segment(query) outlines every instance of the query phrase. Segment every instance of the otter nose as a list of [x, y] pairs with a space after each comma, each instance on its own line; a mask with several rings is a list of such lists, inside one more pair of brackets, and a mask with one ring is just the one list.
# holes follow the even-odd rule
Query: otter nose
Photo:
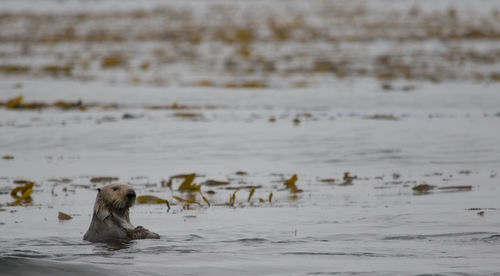
[[136, 194], [134, 190], [131, 189], [126, 192], [126, 196], [130, 199], [131, 199], [137, 196], [136, 195]]

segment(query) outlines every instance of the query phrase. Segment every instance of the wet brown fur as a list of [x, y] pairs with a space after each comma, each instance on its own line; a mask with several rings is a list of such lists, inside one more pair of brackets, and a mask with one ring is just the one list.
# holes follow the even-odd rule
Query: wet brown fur
[[121, 240], [144, 239], [158, 239], [159, 235], [148, 230], [140, 226], [134, 227], [131, 223], [129, 217], [129, 209], [135, 202], [135, 192], [131, 186], [124, 184], [109, 184], [98, 190], [93, 212], [92, 220], [88, 230], [82, 239], [92, 242], [103, 242]]

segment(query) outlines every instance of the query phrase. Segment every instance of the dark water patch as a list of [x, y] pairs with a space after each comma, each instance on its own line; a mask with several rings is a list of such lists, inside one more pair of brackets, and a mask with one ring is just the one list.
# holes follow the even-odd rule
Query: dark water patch
[[228, 243], [235, 243], [252, 244], [260, 244], [269, 242], [269, 240], [261, 238], [241, 238], [243, 239], [229, 240], [223, 241], [221, 242]]
[[188, 238], [184, 239], [184, 241], [191, 241], [200, 240], [204, 239], [204, 237], [199, 235], [194, 234], [190, 234]]
[[340, 271], [338, 272], [312, 272], [305, 274], [308, 275], [350, 275], [354, 276], [363, 275], [368, 275], [372, 276], [381, 275], [385, 276], [396, 275], [401, 275], [397, 273], [385, 272], [374, 272], [376, 271], [360, 272], [351, 271], [349, 272], [344, 271]]
[[[440, 273], [436, 273], [414, 274], [416, 276], [442, 276], [451, 275], [464, 276], [475, 275], [477, 274], [472, 274], [460, 272], [451, 272], [449, 273], [442, 274]], [[498, 274], [494, 274], [492, 275], [496, 275]]]
[[123, 241], [117, 240], [119, 241], [109, 241], [105, 243], [97, 243], [96, 245], [96, 249], [102, 249], [108, 251], [115, 251], [127, 249], [131, 247], [135, 242], [133, 241]]
[[37, 251], [31, 250], [14, 250], [10, 253], [8, 253], [4, 256], [18, 258], [30, 258], [39, 259], [52, 258], [53, 256], [49, 254], [45, 254]]
[[[202, 252], [199, 250], [190, 248], [185, 246], [180, 246], [171, 245], [167, 246], [152, 246], [145, 248], [136, 248], [138, 247], [131, 248], [122, 252], [122, 253], [129, 254], [137, 255], [142, 254], [153, 254], [155, 255], [163, 253], [197, 253]], [[122, 256], [118, 257], [121, 258], [125, 258]]]
[[278, 241], [273, 241], [270, 243], [275, 244], [292, 244], [303, 243], [307, 243], [310, 241], [302, 240], [280, 240]]
[[490, 236], [478, 239], [479, 241], [489, 243], [496, 244], [500, 243], [500, 234], [493, 234], [495, 235], [490, 235]]
[[495, 233], [483, 232], [464, 232], [462, 233], [446, 233], [440, 234], [418, 235], [412, 235], [392, 236], [384, 237], [383, 240], [416, 240], [433, 239], [446, 238], [465, 237], [469, 236], [488, 235], [495, 235]]
[[281, 254], [284, 255], [288, 255], [311, 256], [341, 256], [360, 257], [383, 258], [402, 258], [415, 257], [415, 255], [409, 254], [384, 254], [369, 252], [304, 252], [300, 251], [302, 252], [286, 252]]
[[79, 264], [59, 262], [26, 258], [0, 257], [0, 266], [2, 269], [2, 275], [9, 275], [13, 276], [20, 275], [35, 275], [33, 276], [42, 275], [52, 276], [59, 275], [116, 275], [116, 271], [107, 270], [88, 264]]

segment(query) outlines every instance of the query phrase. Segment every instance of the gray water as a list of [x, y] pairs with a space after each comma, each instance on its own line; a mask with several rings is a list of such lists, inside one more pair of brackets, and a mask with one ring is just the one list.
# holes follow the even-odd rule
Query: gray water
[[[0, 215], [2, 275], [106, 274], [145, 275], [304, 275], [343, 274], [398, 275], [414, 274], [463, 275], [494, 274], [498, 272], [500, 214], [498, 181], [500, 148], [495, 87], [471, 86], [432, 85], [415, 92], [389, 94], [361, 89], [364, 85], [346, 84], [345, 91], [360, 89], [357, 93], [303, 90], [292, 92], [265, 90], [232, 91], [171, 89], [170, 100], [194, 106], [216, 99], [225, 106], [207, 109], [198, 106], [188, 112], [203, 114], [193, 119], [175, 116], [176, 110], [151, 110], [144, 108], [148, 101], [160, 102], [164, 89], [141, 90], [149, 96], [142, 101], [126, 96], [121, 102], [123, 108], [110, 110], [64, 111], [49, 109], [38, 111], [20, 111], [0, 110], [2, 154], [11, 154], [15, 159], [0, 161], [2, 211]], [[172, 208], [169, 212], [166, 205], [136, 205], [131, 210], [131, 221], [161, 234], [161, 240], [143, 240], [120, 244], [92, 244], [81, 240], [90, 222], [95, 190], [100, 184], [89, 180], [98, 176], [112, 176], [132, 185], [139, 195], [153, 195], [168, 199]], [[198, 202], [187, 210], [171, 196], [188, 196], [177, 190], [178, 181], [170, 188], [162, 186], [161, 182], [176, 174], [197, 172], [196, 184], [211, 179], [229, 181], [230, 185], [218, 187], [201, 186], [210, 203], [210, 207], [197, 196]], [[14, 199], [8, 194], [16, 178], [36, 181], [32, 203], [24, 206], [5, 206]], [[25, 97], [36, 100], [40, 90], [47, 101], [61, 96], [61, 90], [44, 91], [44, 83], [25, 83]], [[88, 102], [117, 91], [105, 88], [89, 93], [77, 84], [65, 98], [78, 97]], [[298, 175], [297, 187], [304, 192], [294, 194], [282, 184], [294, 174]], [[425, 193], [414, 192], [411, 188], [423, 182], [437, 187]], [[446, 107], [434, 101], [435, 92], [450, 100]], [[68, 221], [57, 221], [59, 210], [74, 217]], [[375, 114], [390, 114], [397, 119], [369, 119]], [[238, 187], [234, 206], [223, 205]], [[140, 91], [132, 87], [119, 91], [130, 96]], [[346, 171], [357, 178], [346, 184], [343, 176]], [[257, 188], [252, 200], [248, 203], [249, 185]], [[467, 189], [439, 189], [451, 186], [471, 186]], [[123, 119], [125, 113], [136, 115], [133, 119]], [[335, 183], [321, 181], [333, 177]], [[292, 121], [297, 117], [301, 119], [298, 125]], [[272, 190], [273, 200], [267, 200]], [[268, 121], [272, 115], [277, 122]]]

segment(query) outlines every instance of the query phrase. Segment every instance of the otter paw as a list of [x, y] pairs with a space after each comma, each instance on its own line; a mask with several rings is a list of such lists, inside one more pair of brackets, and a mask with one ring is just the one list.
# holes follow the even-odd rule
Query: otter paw
[[132, 239], [159, 239], [160, 237], [159, 235], [146, 229], [141, 226], [137, 226], [133, 231]]

